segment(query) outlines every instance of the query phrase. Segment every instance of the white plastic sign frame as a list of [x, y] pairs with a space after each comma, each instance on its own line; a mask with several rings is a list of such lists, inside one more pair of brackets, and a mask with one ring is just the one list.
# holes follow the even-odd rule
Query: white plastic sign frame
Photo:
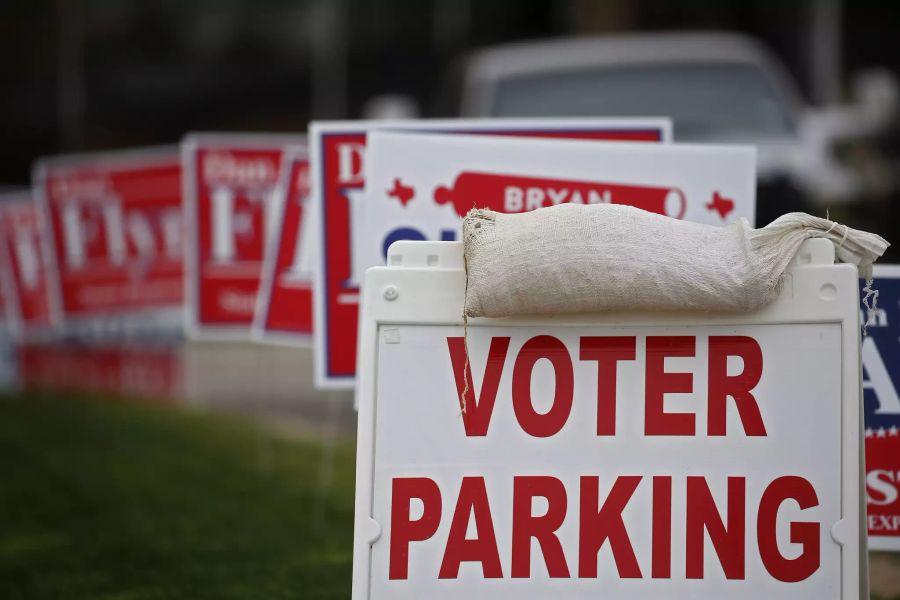
[[[614, 313], [514, 319], [471, 319], [467, 327], [475, 399], [486, 377], [487, 338], [499, 331], [516, 345], [540, 332], [554, 332], [561, 340], [628, 330], [639, 340], [650, 331], [680, 331], [696, 337], [698, 359], [703, 357], [700, 341], [714, 331], [758, 337], [766, 352], [791, 353], [787, 360], [776, 358], [762, 380], [767, 400], [761, 405], [776, 446], [752, 445], [771, 438], [749, 438], [743, 418], [732, 404], [727, 427], [738, 426], [735, 435], [713, 438], [698, 410], [697, 437], [675, 436], [651, 446], [659, 462], [648, 462], [640, 440], [593, 438], [593, 412], [582, 408], [560, 431], [568, 433], [564, 445], [527, 446], [510, 408], [510, 364], [503, 368], [490, 427], [477, 439], [464, 436], [460, 404], [460, 357], [447, 357], [450, 335], [461, 341], [464, 331], [461, 315], [466, 282], [461, 242], [397, 242], [389, 249], [388, 266], [368, 269], [363, 290], [357, 394], [359, 410], [352, 598], [356, 600], [391, 598], [492, 598], [504, 593], [519, 598], [635, 597], [752, 598], [806, 597], [851, 599], [868, 598], [862, 469], [860, 342], [857, 271], [852, 265], [835, 265], [833, 244], [822, 239], [805, 242], [789, 270], [778, 299], [760, 310], [739, 314], [669, 313]], [[580, 578], [577, 477], [572, 484], [573, 464], [598, 469], [601, 498], [610, 488], [610, 477], [652, 472], [662, 464], [676, 474], [677, 492], [669, 497], [671, 578], [650, 577], [649, 513], [619, 513], [636, 540], [643, 576], [632, 579], [618, 577], [607, 537], [596, 554], [601, 576]], [[558, 539], [572, 569], [571, 578], [551, 578], [543, 539], [526, 536], [528, 575], [510, 575], [510, 528], [516, 536], [509, 474], [555, 474], [568, 481], [570, 505]], [[798, 557], [792, 524], [818, 518], [816, 569], [795, 584], [776, 577], [757, 549], [756, 506], [762, 476], [801, 462], [810, 481], [821, 483], [812, 514], [785, 497], [768, 521], [782, 559]], [[699, 582], [685, 573], [685, 512], [694, 505], [683, 489], [685, 474], [715, 483], [710, 493], [722, 524], [731, 508], [731, 475], [746, 474], [746, 580], [728, 580], [709, 529], [700, 530], [700, 562], [710, 576]], [[429, 476], [438, 484], [438, 520], [398, 542], [399, 572], [393, 572], [392, 497], [395, 480]], [[456, 541], [484, 540], [484, 514], [473, 506], [457, 520], [463, 501], [459, 479], [482, 474], [481, 496], [493, 513], [490, 538], [497, 549], [494, 578], [487, 578], [486, 561], [456, 562], [448, 577], [443, 571], [452, 532]], [[555, 370], [537, 368], [533, 360], [530, 385], [543, 405], [530, 405], [535, 415], [549, 414], [546, 397], [554, 398]], [[413, 494], [399, 512], [404, 528], [433, 520], [434, 503]], [[631, 383], [619, 366], [618, 387], [634, 395], [644, 391], [644, 379]], [[599, 398], [597, 362], [591, 376], [573, 380]], [[620, 402], [616, 425], [631, 424], [632, 404]], [[537, 520], [550, 513], [550, 498], [544, 497], [543, 508], [531, 506], [527, 518]], [[660, 369], [683, 372], [689, 359], [680, 357]], [[668, 411], [685, 406], [685, 394], [671, 394]], [[707, 363], [698, 360], [696, 379], [700, 396], [706, 390], [701, 371]], [[796, 357], [806, 352], [815, 357], [798, 368]], [[721, 368], [734, 376], [735, 365], [729, 360]], [[637, 506], [650, 510], [646, 492]], [[810, 404], [817, 408], [810, 414], [796, 412]], [[440, 374], [435, 367], [438, 354], [442, 355]]]

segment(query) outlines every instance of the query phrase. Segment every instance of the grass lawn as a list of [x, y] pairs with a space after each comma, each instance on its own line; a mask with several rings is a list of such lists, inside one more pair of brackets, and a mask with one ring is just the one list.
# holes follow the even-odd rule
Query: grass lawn
[[352, 440], [342, 439], [329, 450], [317, 442], [288, 439], [235, 418], [109, 401], [29, 396], [0, 397], [0, 598], [95, 598], [106, 599], [217, 598], [349, 598], [351, 573], [354, 449]]
[[[145, 599], [350, 598], [354, 451], [352, 440], [343, 439], [328, 449], [318, 442], [289, 439], [233, 417], [109, 401], [29, 396], [0, 397], [0, 600], [43, 598], [141, 600]], [[882, 555], [882, 578], [892, 572], [897, 559]], [[875, 598], [900, 598], [892, 592]]]

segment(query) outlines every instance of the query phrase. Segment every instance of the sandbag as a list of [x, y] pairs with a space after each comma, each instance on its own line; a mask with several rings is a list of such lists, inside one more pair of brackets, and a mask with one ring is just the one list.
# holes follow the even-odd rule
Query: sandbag
[[738, 312], [759, 308], [774, 299], [787, 266], [805, 239], [822, 236], [834, 242], [839, 261], [858, 265], [861, 276], [871, 280], [873, 263], [890, 245], [879, 236], [803, 213], [787, 213], [764, 228], [753, 229], [744, 218], [724, 228], [683, 221], [622, 205], [608, 204], [584, 205], [564, 204], [513, 215], [475, 208], [464, 217], [463, 228], [467, 284], [464, 314], [469, 317], [497, 317], [625, 310]]

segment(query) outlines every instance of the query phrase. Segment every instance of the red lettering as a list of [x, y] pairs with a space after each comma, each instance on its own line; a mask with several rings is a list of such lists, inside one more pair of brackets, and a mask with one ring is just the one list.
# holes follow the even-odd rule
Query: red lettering
[[702, 579], [704, 575], [704, 532], [708, 532], [710, 539], [717, 554], [727, 579], [744, 579], [745, 573], [745, 477], [729, 477], [727, 487], [727, 528], [723, 523], [705, 478], [698, 476], [688, 476], [686, 502], [687, 510], [686, 535], [686, 578], [691, 579]]
[[[728, 395], [733, 398], [746, 434], [750, 436], [766, 436], [767, 434], [756, 399], [751, 392], [756, 386], [761, 378], [763, 361], [762, 352], [756, 339], [744, 336], [710, 336], [709, 341], [709, 387], [708, 434], [712, 436], [726, 436], [726, 411]], [[739, 375], [731, 376], [727, 374], [728, 356], [739, 356], [743, 361], [743, 370]]]
[[582, 337], [580, 341], [580, 360], [597, 360], [598, 389], [597, 394], [597, 436], [615, 435], [616, 415], [617, 363], [621, 360], [634, 360], [636, 351], [636, 338], [632, 336], [610, 336], [608, 337]]
[[642, 578], [641, 572], [630, 540], [622, 518], [622, 513], [641, 480], [642, 476], [619, 476], [599, 511], [596, 509], [599, 501], [599, 478], [595, 476], [581, 476], [579, 547], [579, 578], [597, 578], [598, 562], [598, 553], [604, 543], [608, 539], [620, 578]]
[[478, 401], [476, 402], [471, 368], [466, 368], [466, 349], [464, 337], [448, 337], [447, 341], [459, 400], [462, 412], [462, 419], [466, 436], [486, 436], [490, 422], [510, 341], [510, 337], [494, 337], [491, 341]]
[[[513, 489], [513, 516], [511, 574], [513, 578], [530, 578], [531, 552], [531, 539], [535, 538], [541, 548], [549, 576], [555, 578], [566, 578], [570, 576], [569, 571], [560, 541], [555, 533], [564, 521], [567, 509], [567, 499], [565, 487], [560, 480], [552, 477], [530, 476], [514, 476]], [[549, 507], [544, 515], [537, 517], [532, 515], [532, 501], [535, 496], [545, 497]]]
[[[458, 577], [459, 567], [462, 562], [481, 562], [482, 570], [484, 578], [502, 578], [502, 572], [490, 508], [483, 477], [464, 477], [461, 486], [439, 574], [440, 579], [454, 579]], [[466, 534], [471, 513], [478, 535], [473, 539], [467, 539]]]
[[[392, 482], [390, 548], [389, 565], [389, 579], [408, 579], [409, 549], [410, 542], [427, 540], [435, 534], [439, 525], [441, 513], [441, 494], [437, 485], [431, 478], [395, 478]], [[414, 497], [420, 499], [423, 504], [423, 515], [417, 520], [411, 520], [410, 515], [411, 501]]]
[[672, 500], [672, 476], [653, 476], [652, 524], [652, 578], [667, 579], [671, 577], [671, 531], [672, 516], [671, 512]]
[[665, 358], [670, 357], [695, 357], [695, 338], [690, 336], [648, 336], [646, 340], [645, 407], [645, 435], [695, 435], [695, 418], [693, 414], [685, 413], [666, 413], [664, 407], [664, 398], [666, 393], [689, 393], [693, 391], [692, 373], [669, 373], [665, 371]]
[[[574, 375], [570, 356], [564, 343], [555, 337], [545, 335], [533, 337], [524, 344], [516, 360], [513, 371], [512, 390], [513, 409], [520, 425], [525, 432], [535, 437], [548, 437], [558, 433], [565, 424], [571, 411], [574, 391]], [[548, 412], [541, 414], [534, 410], [531, 395], [531, 379], [535, 362], [544, 358], [551, 362], [555, 375], [555, 388], [553, 404]]]
[[802, 545], [803, 550], [800, 555], [793, 559], [786, 559], [779, 551], [776, 534], [776, 523], [778, 511], [782, 503], [788, 499], [795, 500], [802, 510], [819, 505], [816, 491], [807, 479], [796, 476], [784, 476], [776, 479], [768, 486], [761, 497], [757, 521], [757, 535], [761, 559], [768, 572], [779, 581], [788, 582], [798, 582], [806, 579], [818, 570], [820, 563], [820, 524], [816, 522], [792, 522], [790, 526], [790, 542]]

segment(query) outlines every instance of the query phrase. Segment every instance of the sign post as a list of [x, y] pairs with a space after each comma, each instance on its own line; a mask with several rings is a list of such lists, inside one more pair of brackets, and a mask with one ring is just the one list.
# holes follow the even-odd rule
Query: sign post
[[512, 319], [461, 319], [466, 284], [461, 243], [399, 242], [390, 248], [387, 267], [370, 268], [365, 279], [360, 345], [359, 408], [353, 587], [353, 598], [530, 598], [637, 597], [858, 599], [866, 597], [865, 538], [861, 525], [859, 300], [855, 267], [835, 264], [833, 244], [822, 239], [804, 243], [777, 299], [762, 309], [744, 314], [665, 314], [617, 313]]

